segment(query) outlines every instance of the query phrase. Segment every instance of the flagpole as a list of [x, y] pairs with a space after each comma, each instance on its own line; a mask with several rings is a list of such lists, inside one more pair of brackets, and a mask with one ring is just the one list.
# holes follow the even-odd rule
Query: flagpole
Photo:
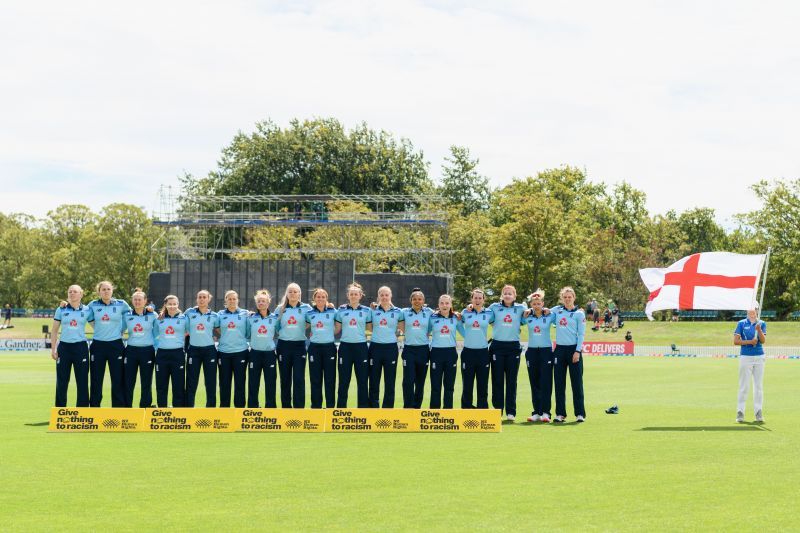
[[764, 274], [762, 278], [762, 284], [758, 312], [758, 318], [760, 319], [763, 307], [763, 303], [765, 287], [767, 275], [768, 274], [769, 262], [771, 251], [771, 247], [768, 248], [765, 260], [765, 265]]

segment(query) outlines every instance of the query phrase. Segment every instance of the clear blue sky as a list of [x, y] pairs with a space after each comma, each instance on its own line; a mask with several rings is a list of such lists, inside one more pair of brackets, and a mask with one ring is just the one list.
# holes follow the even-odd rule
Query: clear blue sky
[[154, 208], [159, 184], [175, 184], [183, 170], [201, 175], [214, 167], [220, 150], [238, 130], [250, 130], [255, 121], [269, 117], [283, 125], [295, 117], [334, 116], [349, 126], [361, 121], [412, 140], [424, 152], [435, 178], [450, 144], [468, 145], [495, 186], [563, 163], [585, 167], [593, 179], [613, 183], [624, 179], [646, 192], [652, 212], [707, 206], [715, 208], [721, 221], [757, 205], [747, 187], [758, 180], [799, 177], [800, 69], [800, 4], [793, 2], [712, 1], [608, 2], [374, 2], [334, 1], [326, 2], [21, 2], [4, 6], [0, 48], [0, 117], [0, 212], [23, 211], [39, 215], [62, 203], [85, 203], [96, 208], [116, 200]]

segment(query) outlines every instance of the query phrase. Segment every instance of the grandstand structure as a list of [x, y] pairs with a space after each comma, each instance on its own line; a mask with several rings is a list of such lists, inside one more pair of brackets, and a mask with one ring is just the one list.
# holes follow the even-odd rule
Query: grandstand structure
[[[338, 195], [189, 195], [162, 186], [159, 195], [159, 209], [154, 215], [154, 223], [163, 230], [152, 246], [154, 253], [162, 254], [166, 266], [173, 259], [355, 259], [365, 254], [390, 256], [398, 272], [441, 274], [450, 272], [453, 250], [448, 247], [446, 215], [443, 198], [437, 195], [362, 194]], [[388, 246], [379, 239], [375, 242], [365, 237], [359, 228], [379, 228], [398, 234], [399, 245]], [[259, 245], [254, 237], [259, 229], [292, 228], [298, 232], [275, 232], [268, 245]], [[327, 228], [323, 239], [311, 242], [291, 237], [304, 234], [320, 228]]]

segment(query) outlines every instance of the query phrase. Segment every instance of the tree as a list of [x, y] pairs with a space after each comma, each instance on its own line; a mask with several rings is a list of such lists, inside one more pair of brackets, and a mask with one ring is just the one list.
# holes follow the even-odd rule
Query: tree
[[[189, 194], [253, 195], [264, 194], [410, 194], [430, 192], [433, 188], [423, 156], [407, 139], [396, 140], [392, 135], [384, 131], [376, 132], [363, 123], [348, 132], [338, 120], [329, 118], [300, 121], [295, 118], [285, 130], [268, 120], [256, 124], [255, 131], [249, 134], [239, 132], [229, 145], [223, 149], [218, 168], [201, 179], [188, 175], [181, 178]], [[267, 207], [254, 205], [257, 210]]]
[[706, 252], [711, 251], [722, 251], [726, 246], [726, 237], [724, 229], [716, 222], [714, 209], [709, 208], [697, 208], [684, 211], [678, 218], [678, 224], [685, 236], [685, 241], [692, 253]]
[[490, 259], [490, 248], [492, 227], [490, 218], [486, 212], [478, 211], [469, 216], [464, 216], [453, 208], [450, 215], [448, 242], [451, 249], [455, 250], [452, 260], [452, 271], [454, 278], [454, 292], [453, 297], [457, 306], [462, 306], [468, 303], [470, 291], [475, 288], [490, 288], [494, 283]]
[[488, 208], [490, 197], [490, 191], [488, 179], [476, 171], [479, 160], [470, 158], [470, 152], [466, 147], [450, 146], [450, 156], [445, 158], [445, 163], [442, 168], [442, 177], [439, 192], [451, 205], [458, 206], [462, 215], [467, 215]]

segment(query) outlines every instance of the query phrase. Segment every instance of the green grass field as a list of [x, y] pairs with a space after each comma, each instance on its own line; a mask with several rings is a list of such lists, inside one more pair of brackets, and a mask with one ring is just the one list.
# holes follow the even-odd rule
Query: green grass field
[[[505, 425], [501, 434], [48, 434], [47, 422], [54, 395], [55, 368], [47, 352], [29, 354], [0, 353], [0, 399], [3, 449], [0, 473], [0, 522], [4, 531], [27, 530], [313, 530], [788, 530], [797, 528], [796, 500], [800, 466], [796, 450], [800, 435], [797, 413], [797, 385], [800, 381], [800, 360], [768, 360], [766, 375], [765, 425], [734, 424], [738, 361], [726, 359], [586, 358], [585, 375], [588, 421], [581, 425]], [[530, 410], [530, 390], [524, 368], [520, 369], [519, 415]], [[605, 415], [602, 410], [616, 402], [620, 415]], [[74, 405], [74, 386], [70, 392], [70, 405]]]
[[[586, 341], [602, 341], [619, 342], [624, 340], [625, 331], [631, 330], [635, 343], [645, 345], [668, 345], [672, 344], [700, 346], [717, 346], [731, 344], [736, 322], [663, 322], [629, 321], [622, 330], [615, 333], [587, 331]], [[800, 342], [800, 322], [768, 322], [768, 344], [776, 346], [797, 346]], [[12, 323], [16, 326], [12, 329], [0, 330], [0, 338], [42, 338], [42, 325], [52, 325], [51, 319], [24, 318], [15, 318]], [[523, 329], [523, 339], [527, 340], [527, 331]]]

